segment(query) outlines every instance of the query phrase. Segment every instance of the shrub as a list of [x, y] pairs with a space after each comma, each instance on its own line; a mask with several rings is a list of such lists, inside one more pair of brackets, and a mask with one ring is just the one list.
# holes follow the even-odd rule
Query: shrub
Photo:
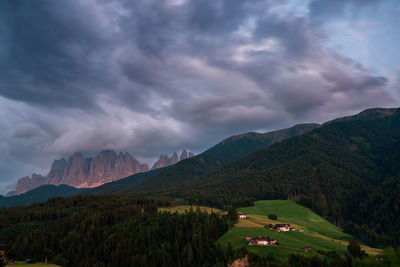
[[277, 220], [278, 218], [276, 214], [270, 214], [269, 213], [268, 218], [272, 220]]

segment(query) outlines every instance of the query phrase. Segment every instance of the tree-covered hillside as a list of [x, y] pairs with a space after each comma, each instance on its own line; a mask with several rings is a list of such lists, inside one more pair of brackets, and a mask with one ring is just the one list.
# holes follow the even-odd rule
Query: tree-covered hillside
[[377, 244], [383, 246], [400, 243], [400, 174], [398, 174], [391, 178], [375, 189], [372, 194], [370, 194], [366, 200], [362, 202], [352, 218], [352, 222], [347, 225], [345, 230], [358, 236], [363, 241], [372, 244]]
[[149, 171], [135, 174], [130, 176], [113, 182], [107, 183], [97, 187], [86, 190], [81, 194], [106, 194], [121, 193], [125, 193], [132, 192], [135, 186], [167, 169], [170, 167], [165, 167]]
[[195, 177], [206, 174], [228, 163], [246, 156], [261, 149], [266, 148], [275, 143], [291, 137], [301, 135], [320, 126], [317, 124], [300, 124], [290, 128], [262, 134], [258, 133], [248, 133], [230, 137], [204, 152], [192, 158], [187, 159], [167, 168], [158, 174], [137, 185], [133, 186], [129, 191], [131, 192], [148, 191], [152, 191], [180, 185], [185, 181], [193, 179]]
[[84, 192], [86, 189], [79, 189], [66, 185], [61, 185], [57, 186], [53, 185], [43, 185], [43, 186], [36, 188], [25, 193], [20, 195], [0, 198], [0, 207], [8, 207], [24, 205], [37, 202], [41, 202], [46, 201], [50, 197], [57, 197], [61, 196], [65, 197]]
[[[400, 169], [400, 111], [377, 110], [368, 111], [369, 116], [356, 116], [352, 119], [339, 120], [327, 124], [304, 135], [288, 139], [257, 152], [245, 158], [231, 163], [210, 174], [200, 177], [188, 182], [184, 186], [163, 193], [167, 195], [188, 199], [195, 203], [214, 205], [222, 208], [228, 204], [243, 206], [251, 204], [254, 200], [269, 199], [295, 199], [342, 227], [352, 221], [355, 225], [352, 229], [357, 229], [358, 236], [362, 236], [362, 229], [356, 225], [365, 224], [374, 228], [368, 229], [376, 234], [375, 241], [369, 240], [372, 245], [400, 244], [400, 240], [396, 237], [392, 236], [388, 242], [384, 235], [389, 233], [394, 229], [400, 229], [400, 224], [393, 222], [392, 230], [383, 226], [372, 226], [381, 220], [380, 216], [392, 212], [392, 205], [400, 191], [392, 186], [385, 186], [385, 182], [395, 181]], [[381, 211], [368, 216], [357, 211], [364, 212], [360, 205], [365, 201], [366, 213], [378, 200], [367, 200], [375, 195], [383, 196], [383, 202], [377, 206]], [[385, 189], [390, 188], [394, 190], [390, 195]], [[381, 194], [379, 190], [387, 192]]]

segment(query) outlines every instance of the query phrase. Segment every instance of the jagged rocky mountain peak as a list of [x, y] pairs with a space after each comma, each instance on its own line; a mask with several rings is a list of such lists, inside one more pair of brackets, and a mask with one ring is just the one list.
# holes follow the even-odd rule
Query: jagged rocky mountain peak
[[184, 149], [181, 154], [180, 156], [180, 160], [183, 160], [187, 158], [188, 157], [188, 153], [186, 149]]
[[180, 160], [182, 160], [193, 157], [195, 155], [189, 150], [185, 149], [181, 152], [180, 156]]
[[193, 157], [194, 156], [193, 153], [189, 152], [189, 154], [185, 148], [181, 153], [180, 157], [179, 157], [177, 152], [173, 152], [170, 158], [168, 155], [162, 154], [159, 158], [153, 165], [151, 169], [153, 170], [159, 168], [161, 168], [178, 163], [181, 160], [185, 159], [189, 157]]

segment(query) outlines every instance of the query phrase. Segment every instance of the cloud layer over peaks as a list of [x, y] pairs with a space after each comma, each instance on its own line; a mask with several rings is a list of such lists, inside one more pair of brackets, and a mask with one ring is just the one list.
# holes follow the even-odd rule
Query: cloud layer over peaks
[[353, 12], [358, 5], [375, 5], [377, 1], [356, 1], [349, 7], [344, 0], [327, 5], [327, 1], [318, 0], [310, 1], [307, 13], [300, 12], [294, 4], [287, 8], [288, 1], [201, 0], [197, 1], [181, 0], [106, 1], [99, 0], [55, 1], [48, 0], [34, 1], [5, 0], [0, 2], [0, 125], [5, 131], [0, 133], [0, 147], [4, 152], [0, 157], [0, 187], [34, 171], [45, 172], [53, 158], [70, 155], [76, 151], [90, 154], [105, 149], [128, 151], [140, 158], [147, 159], [185, 147], [199, 152], [227, 136], [253, 130], [271, 130], [301, 122], [320, 122], [369, 107], [395, 105], [396, 101], [388, 89], [389, 79], [373, 73], [365, 66], [327, 46], [328, 33], [321, 26], [324, 19], [330, 19], [333, 10], [340, 12]]

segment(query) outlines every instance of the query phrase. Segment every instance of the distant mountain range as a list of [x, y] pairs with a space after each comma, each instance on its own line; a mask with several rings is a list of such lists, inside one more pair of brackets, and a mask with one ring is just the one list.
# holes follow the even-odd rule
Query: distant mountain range
[[[163, 155], [155, 162], [150, 171], [138, 173], [133, 173], [126, 178], [117, 179], [78, 193], [93, 194], [128, 193], [162, 189], [181, 184], [185, 181], [210, 172], [230, 162], [241, 158], [254, 152], [267, 147], [272, 144], [291, 137], [301, 135], [321, 126], [317, 124], [300, 124], [286, 129], [265, 133], [257, 133], [251, 132], [227, 138], [213, 147], [196, 156], [191, 152], [187, 150], [183, 150], [179, 158], [176, 152], [170, 157]], [[15, 203], [15, 205], [33, 203], [24, 195], [29, 193], [33, 188], [37, 188], [45, 184], [49, 184], [49, 179], [40, 175], [33, 174], [31, 178], [27, 177], [21, 178], [18, 182], [17, 191], [19, 195], [6, 203], [12, 207], [11, 203]], [[50, 169], [48, 177], [61, 176], [65, 172], [62, 168], [63, 164], [59, 164], [60, 160], [56, 160]], [[112, 155], [113, 151], [103, 151], [101, 158], [105, 159], [108, 155]], [[82, 155], [77, 154], [78, 162], [81, 161]], [[17, 195], [12, 190], [7, 196]], [[67, 162], [74, 162], [74, 157], [71, 157]], [[46, 187], [47, 191], [55, 189], [50, 187]], [[61, 179], [55, 181], [68, 181], [68, 179]], [[72, 173], [83, 173], [80, 171], [75, 171]], [[20, 201], [18, 197], [22, 198], [26, 201]], [[0, 208], [2, 205], [2, 200], [0, 197]], [[77, 187], [74, 183], [69, 185]], [[51, 192], [48, 192], [48, 196], [51, 196]], [[85, 160], [91, 162], [90, 158]]]
[[[63, 158], [59, 160], [54, 161], [47, 176], [43, 176], [38, 174], [34, 174], [30, 177], [24, 177], [18, 180], [16, 190], [8, 193], [7, 196], [18, 195], [29, 191], [40, 186], [49, 184], [56, 185], [64, 184], [78, 188], [88, 188], [100, 186], [100, 185], [121, 179], [137, 173], [147, 172], [149, 168], [146, 164], [142, 164], [130, 154], [126, 152], [117, 154], [111, 150], [105, 150], [93, 158], [85, 158], [81, 153], [77, 152], [67, 160]], [[168, 166], [176, 163], [184, 159], [195, 156], [185, 149], [179, 158], [175, 151], [171, 157], [165, 155], [161, 155], [158, 161], [154, 163], [152, 170]]]

